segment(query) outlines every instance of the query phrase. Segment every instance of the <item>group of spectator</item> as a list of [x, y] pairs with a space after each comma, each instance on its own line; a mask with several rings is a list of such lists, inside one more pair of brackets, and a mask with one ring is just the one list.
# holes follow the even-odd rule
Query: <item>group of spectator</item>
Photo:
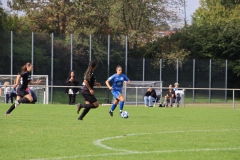
[[[178, 93], [176, 96], [175, 91], [179, 90], [178, 89], [179, 85], [177, 82], [174, 85], [174, 89], [171, 83], [169, 86], [169, 88], [166, 95], [165, 94], [163, 106], [166, 107], [173, 107], [173, 103], [175, 103], [179, 108], [179, 103], [181, 99], [180, 95]], [[147, 91], [144, 96], [144, 101], [145, 107], [153, 107], [153, 102], [154, 104], [157, 100], [157, 98], [156, 91], [151, 87], [153, 86], [149, 87]], [[161, 103], [160, 106], [162, 106]]]
[[[16, 92], [16, 88], [11, 87], [10, 82], [6, 81], [5, 81], [2, 87], [0, 87], [1, 92], [2, 94], [2, 90], [3, 88], [4, 98], [5, 96], [4, 102], [7, 103], [8, 103], [10, 99], [11, 103], [14, 103], [14, 99], [15, 101], [17, 96]], [[32, 103], [38, 102], [37, 101], [37, 97], [34, 91], [29, 87], [25, 90], [30, 94], [31, 94], [33, 98], [33, 102]], [[16, 78], [14, 81], [14, 85], [16, 82]]]
[[170, 104], [170, 108], [171, 107], [173, 107], [173, 103], [174, 103], [178, 106], [176, 107], [179, 107], [179, 103], [181, 99], [180, 95], [178, 94], [177, 96], [175, 93], [176, 90], [177, 92], [179, 85], [177, 82], [174, 84], [174, 89], [171, 83], [169, 86], [169, 88], [167, 93], [165, 97], [163, 106], [166, 107], [168, 107], [169, 105], [167, 104]]

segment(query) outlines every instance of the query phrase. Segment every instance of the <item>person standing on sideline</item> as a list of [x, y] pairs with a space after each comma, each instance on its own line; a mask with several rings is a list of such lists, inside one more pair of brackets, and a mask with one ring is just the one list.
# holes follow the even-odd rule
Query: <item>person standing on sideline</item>
[[8, 102], [10, 95], [11, 91], [10, 87], [10, 83], [7, 81], [5, 82], [4, 83], [4, 87], [2, 88], [4, 88], [5, 102], [5, 103], [9, 103]]
[[12, 104], [12, 105], [9, 109], [5, 114], [6, 115], [10, 115], [11, 112], [21, 103], [28, 103], [33, 101], [33, 97], [25, 90], [28, 88], [28, 84], [35, 85], [40, 83], [42, 81], [38, 79], [36, 82], [33, 82], [31, 76], [31, 72], [33, 68], [33, 65], [29, 62], [22, 66], [21, 72], [17, 77], [16, 82], [13, 87], [14, 88], [18, 87], [17, 88], [17, 99], [15, 100], [15, 104]]
[[96, 82], [96, 78], [95, 77], [94, 72], [97, 66], [96, 62], [94, 61], [90, 61], [87, 69], [85, 73], [84, 74], [84, 79], [82, 88], [81, 93], [85, 100], [85, 104], [82, 104], [78, 103], [77, 106], [77, 113], [78, 115], [81, 109], [81, 108], [85, 108], [78, 119], [79, 120], [83, 120], [83, 119], [87, 113], [88, 113], [90, 109], [98, 108], [99, 104], [94, 94], [93, 86], [101, 86], [100, 83]]
[[148, 107], [153, 107], [153, 101], [155, 101], [157, 97], [156, 92], [151, 86], [150, 89], [149, 87], [146, 93], [145, 92], [144, 100], [145, 106], [147, 107], [150, 106]]
[[[128, 85], [130, 82], [129, 78], [126, 75], [122, 74], [122, 68], [119, 64], [116, 68], [116, 74], [114, 74], [107, 79], [105, 83], [106, 83], [107, 86], [111, 91], [114, 98], [114, 101], [110, 110], [109, 111], [110, 116], [113, 116], [113, 112], [117, 106], [120, 100], [120, 115], [121, 115], [124, 105], [124, 100], [125, 100], [122, 94], [123, 81], [124, 82], [125, 80]], [[112, 86], [111, 87], [109, 82], [112, 82]]]
[[[76, 97], [76, 95], [79, 90], [79, 88], [66, 88], [66, 89], [65, 93], [69, 95], [69, 105], [75, 105]], [[72, 69], [72, 71], [70, 71], [69, 77], [67, 79], [65, 83], [67, 86], [78, 86], [79, 82], [75, 77], [75, 73]]]
[[[16, 95], [16, 91], [17, 85], [15, 89], [13, 86], [11, 93], [10, 92], [10, 97], [9, 97], [11, 100], [12, 105], [13, 103], [13, 99], [14, 97], [16, 101], [17, 93]], [[17, 84], [16, 83], [16, 77], [14, 80], [14, 84]], [[16, 85], [14, 85], [14, 86], [15, 86]]]

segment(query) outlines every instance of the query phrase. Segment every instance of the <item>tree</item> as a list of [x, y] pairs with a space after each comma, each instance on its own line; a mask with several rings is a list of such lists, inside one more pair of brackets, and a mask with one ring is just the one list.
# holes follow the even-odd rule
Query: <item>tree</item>
[[7, 16], [6, 12], [5, 14], [3, 7], [2, 9], [2, 4], [0, 0], [0, 30], [4, 29], [3, 28], [3, 23], [5, 19]]
[[230, 77], [228, 87], [235, 87], [240, 85], [232, 82], [238, 81], [240, 74], [239, 62], [240, 56], [239, 52], [240, 48], [240, 6], [239, 1], [235, 0], [225, 0], [227, 1], [219, 0], [201, 0], [201, 5], [198, 9], [193, 16], [193, 22], [191, 26], [188, 26], [181, 31], [181, 33], [185, 39], [181, 46], [191, 52], [190, 57], [197, 59], [221, 59], [228, 60], [228, 77]]
[[34, 1], [22, 0], [9, 0], [8, 3], [13, 10], [23, 11], [28, 18], [32, 21], [35, 30], [42, 31], [52, 32], [58, 35], [62, 35], [70, 33], [100, 34], [104, 35], [111, 34], [128, 36], [134, 43], [130, 46], [136, 47], [141, 41], [141, 39], [151, 39], [153, 29], [157, 25], [164, 25], [169, 22], [178, 20], [179, 9], [183, 6], [183, 0], [171, 0], [167, 1], [151, 0], [112, 0], [100, 0], [96, 1], [88, 0], [51, 0], [47, 1], [43, 0]]
[[[194, 44], [199, 46], [199, 52], [198, 50], [199, 55], [202, 55], [207, 58], [218, 58], [231, 60], [235, 61], [240, 58], [239, 49], [240, 51], [240, 16], [239, 18], [240, 12], [240, 2], [235, 0], [226, 0], [228, 1], [216, 0], [211, 1], [209, 0], [201, 0], [201, 6], [196, 12], [193, 16], [193, 24], [190, 28], [190, 31], [194, 37], [196, 41]], [[235, 66], [233, 69], [239, 76], [240, 74], [239, 67]], [[192, 29], [195, 32], [191, 32]]]
[[165, 25], [171, 22], [177, 22], [179, 19], [178, 15], [179, 11], [183, 4], [182, 0], [179, 1], [175, 0], [166, 1], [146, 0], [119, 0], [111, 6], [109, 22], [110, 27], [113, 34], [123, 35], [128, 36], [129, 40], [129, 47], [135, 49], [139, 48], [143, 44], [149, 41], [153, 38], [153, 33], [157, 26]]
[[71, 9], [70, 7], [72, 6], [70, 0], [52, 0], [48, 1], [42, 0], [37, 1], [19, 0], [10, 0], [12, 1], [8, 1], [8, 4], [11, 9], [24, 12], [24, 16], [29, 19], [31, 23], [28, 27], [34, 31], [38, 31], [43, 32], [54, 33], [57, 35], [64, 35], [66, 32], [66, 27], [68, 24], [68, 17], [70, 11], [71, 13]]

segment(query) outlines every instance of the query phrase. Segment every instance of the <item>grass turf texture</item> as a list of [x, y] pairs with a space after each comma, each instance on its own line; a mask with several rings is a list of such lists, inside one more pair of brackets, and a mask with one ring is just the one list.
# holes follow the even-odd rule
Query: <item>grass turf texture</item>
[[101, 106], [97, 109], [91, 110], [83, 121], [77, 121], [76, 106], [62, 105], [22, 104], [8, 116], [4, 115], [5, 111], [9, 108], [10, 104], [1, 104], [0, 111], [0, 125], [1, 129], [0, 136], [0, 159], [6, 160], [37, 159], [47, 160], [52, 159], [95, 159], [110, 160], [129, 159], [133, 160], [144, 159], [182, 160], [203, 159], [213, 159], [224, 160], [239, 159], [240, 155], [240, 110], [233, 110], [230, 105], [189, 105], [184, 108], [161, 108], [157, 107], [151, 108], [130, 106], [126, 105], [124, 109], [128, 111], [130, 115], [129, 119], [124, 119], [119, 116], [119, 107], [117, 107], [112, 118], [108, 112], [110, 106]]

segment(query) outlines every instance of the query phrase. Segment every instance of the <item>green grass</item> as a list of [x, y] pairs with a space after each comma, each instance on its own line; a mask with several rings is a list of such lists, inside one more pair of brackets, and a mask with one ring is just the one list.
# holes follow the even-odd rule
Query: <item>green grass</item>
[[184, 108], [161, 108], [157, 107], [151, 108], [130, 106], [126, 105], [124, 109], [128, 111], [131, 116], [127, 119], [121, 118], [118, 114], [119, 107], [114, 113], [114, 117], [110, 117], [108, 113], [110, 106], [102, 106], [89, 112], [83, 121], [77, 121], [76, 106], [62, 105], [22, 104], [8, 116], [3, 115], [10, 105], [1, 104], [0, 109], [0, 160], [43, 159], [41, 160], [60, 159], [85, 159], [120, 160], [122, 159], [137, 160], [141, 159], [152, 160], [158, 159], [163, 160], [204, 160], [208, 159], [227, 160], [237, 160], [240, 156], [240, 110], [237, 109], [233, 110], [230, 105], [195, 105], [189, 104]]

